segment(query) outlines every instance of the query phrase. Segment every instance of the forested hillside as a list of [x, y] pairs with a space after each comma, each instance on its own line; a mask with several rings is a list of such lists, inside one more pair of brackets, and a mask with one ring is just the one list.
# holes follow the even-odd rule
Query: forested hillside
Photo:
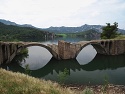
[[77, 33], [78, 38], [79, 37], [90, 38], [96, 39], [95, 38], [99, 39], [100, 37], [100, 32], [96, 32], [98, 31], [92, 29], [82, 32]]
[[50, 33], [46, 31], [40, 30], [36, 28], [26, 27], [22, 27], [11, 25], [6, 25], [0, 22], [0, 40], [9, 40], [7, 41], [11, 40], [9, 41], [17, 40], [32, 39], [38, 39], [43, 40], [47, 38], [49, 39], [50, 38], [54, 36], [54, 34], [52, 33]]

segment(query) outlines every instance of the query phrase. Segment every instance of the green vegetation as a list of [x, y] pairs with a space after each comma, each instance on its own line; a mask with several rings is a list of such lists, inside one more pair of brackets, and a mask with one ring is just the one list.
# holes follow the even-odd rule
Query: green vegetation
[[26, 39], [30, 39], [28, 38], [33, 39], [37, 39], [44, 40], [46, 38], [50, 38], [52, 35], [53, 34], [45, 31], [43, 31], [41, 30], [36, 28], [26, 27], [22, 27], [10, 25], [6, 25], [2, 23], [0, 23], [0, 40], [5, 41], [16, 41], [21, 40], [21, 41]]
[[21, 63], [20, 62], [25, 61], [25, 58], [28, 58], [29, 54], [28, 55], [28, 50], [29, 49], [25, 48], [21, 50], [16, 56], [13, 60], [13, 62], [18, 62], [20, 65]]
[[106, 26], [105, 26], [102, 28], [103, 32], [101, 34], [101, 38], [104, 39], [110, 39], [114, 38], [118, 35], [117, 30], [118, 30], [117, 26], [118, 28], [118, 23], [115, 22], [113, 25], [110, 25], [110, 23], [105, 23], [108, 25]]
[[25, 74], [30, 75], [31, 75], [31, 71], [28, 64], [26, 64], [25, 67]]
[[125, 35], [118, 35], [118, 36], [113, 39], [125, 39]]
[[67, 37], [67, 34], [56, 34], [56, 37]]
[[57, 34], [55, 35], [58, 37], [76, 37], [89, 38], [87, 39], [91, 38], [89, 39], [94, 38], [99, 38], [100, 37], [100, 33], [95, 30], [91, 29], [90, 30], [84, 31], [83, 32], [71, 33]]
[[104, 85], [102, 87], [102, 92], [105, 94], [107, 94], [108, 85], [109, 85], [108, 77], [109, 76], [105, 75], [104, 80]]
[[23, 48], [18, 54], [18, 55], [27, 54], [28, 54], [28, 48]]
[[59, 81], [60, 84], [64, 84], [65, 81], [69, 75], [69, 70], [65, 68], [63, 72], [59, 72], [59, 73], [58, 77]]
[[83, 94], [94, 94], [94, 91], [93, 90], [89, 88], [85, 88], [85, 91], [84, 89]]

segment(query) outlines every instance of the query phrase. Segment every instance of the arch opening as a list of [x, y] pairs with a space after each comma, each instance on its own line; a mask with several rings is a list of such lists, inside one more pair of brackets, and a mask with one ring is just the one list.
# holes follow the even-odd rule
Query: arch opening
[[40, 43], [30, 43], [32, 44], [28, 44], [24, 45], [18, 49], [18, 51], [19, 53], [21, 49], [24, 48], [35, 46], [37, 46], [42, 47], [46, 49], [51, 53], [54, 58], [58, 59], [59, 58], [57, 53], [50, 48], [50, 47]]
[[95, 57], [97, 53], [96, 51], [90, 43], [88, 46], [87, 44], [84, 48], [83, 46], [82, 48], [76, 58], [76, 59], [79, 63], [80, 65], [84, 65], [92, 61]]
[[29, 69], [32, 70], [37, 70], [45, 66], [51, 59], [52, 58], [52, 54], [48, 51], [49, 50], [45, 48], [40, 46], [34, 46], [36, 45], [32, 46], [25, 46], [25, 48], [28, 48], [28, 57], [24, 58], [24, 60], [19, 63], [21, 67], [26, 68], [26, 65], [28, 65]]
[[[101, 43], [93, 43], [92, 41], [91, 43], [88, 43], [82, 46], [77, 55], [76, 59], [77, 59], [78, 62], [80, 62], [80, 64], [83, 64], [84, 61], [84, 64], [87, 63], [91, 61], [94, 59], [94, 57], [96, 56], [96, 54], [108, 54], [106, 52], [102, 45], [108, 45], [108, 44], [105, 44], [105, 42], [101, 42]], [[91, 59], [88, 59], [89, 57], [91, 57]], [[88, 60], [87, 59], [88, 59]]]

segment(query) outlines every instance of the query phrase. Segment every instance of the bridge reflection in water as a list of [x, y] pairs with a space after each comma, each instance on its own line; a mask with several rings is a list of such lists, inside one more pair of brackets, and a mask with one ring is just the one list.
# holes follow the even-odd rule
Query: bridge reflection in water
[[[31, 72], [31, 76], [37, 77], [39, 78], [43, 78], [51, 80], [55, 80], [54, 81], [58, 79], [58, 76], [59, 72], [63, 72], [65, 68], [68, 70], [69, 70], [69, 75], [67, 80], [66, 81], [67, 84], [73, 83], [84, 84], [103, 84], [105, 76], [109, 77], [108, 78], [108, 81], [113, 84], [124, 84], [125, 86], [125, 74], [124, 76], [125, 70], [125, 55], [112, 56], [108, 56], [97, 54], [95, 58], [90, 62], [89, 63], [84, 65], [80, 65], [76, 59], [66, 60], [62, 60], [60, 61], [53, 58], [43, 67], [37, 70], [32, 70]], [[13, 61], [15, 63], [8, 64], [9, 70], [23, 72], [26, 70], [20, 66], [19, 65], [18, 63]], [[3, 68], [6, 68], [6, 66], [3, 66]]]

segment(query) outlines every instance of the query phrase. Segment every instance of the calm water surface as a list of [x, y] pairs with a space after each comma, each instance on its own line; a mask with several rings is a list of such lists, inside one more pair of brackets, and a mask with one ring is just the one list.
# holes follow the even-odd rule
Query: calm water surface
[[[95, 49], [90, 45], [89, 45], [82, 49], [82, 50], [79, 54], [76, 59], [66, 60], [60, 60], [60, 61], [53, 58], [49, 51], [44, 48], [36, 46], [30, 47], [28, 48], [29, 52], [28, 55], [21, 56], [17, 56], [12, 62], [13, 63], [6, 65], [1, 66], [6, 69], [6, 68], [12, 71], [17, 71], [25, 73], [25, 66], [28, 65], [31, 71], [31, 75], [38, 78], [43, 79], [43, 78], [47, 80], [60, 81], [61, 74], [62, 74], [66, 71], [64, 70], [68, 70], [66, 77], [63, 82], [66, 84], [82, 84], [87, 85], [104, 84], [104, 80], [107, 79], [109, 83], [114, 84], [116, 84], [125, 85], [125, 55], [111, 56], [100, 55], [96, 53]], [[63, 39], [63, 40], [71, 42], [77, 42], [82, 40], [83, 42], [83, 39], [77, 38], [78, 39], [72, 38], [70, 39]], [[48, 44], [53, 43], [57, 44], [57, 40], [52, 40], [50, 41], [43, 42], [41, 43]]]

